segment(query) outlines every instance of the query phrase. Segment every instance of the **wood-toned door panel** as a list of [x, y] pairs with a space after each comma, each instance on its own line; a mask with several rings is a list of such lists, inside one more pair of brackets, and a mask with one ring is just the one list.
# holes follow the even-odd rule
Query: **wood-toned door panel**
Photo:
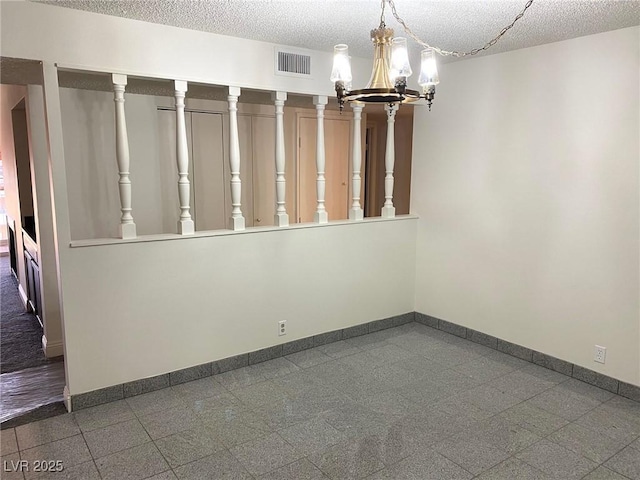
[[253, 165], [253, 194], [254, 226], [266, 226], [274, 224], [275, 206], [276, 201], [275, 180], [276, 175], [275, 168], [275, 133], [276, 123], [274, 117], [258, 116], [252, 116]]
[[[325, 118], [324, 122], [325, 144], [325, 204], [330, 220], [348, 219], [349, 172], [350, 146], [350, 124], [349, 120]], [[299, 117], [299, 216], [301, 222], [312, 222], [317, 205], [316, 181], [317, 177], [316, 157], [317, 120], [315, 118]]]
[[330, 220], [342, 220], [348, 218], [349, 195], [349, 169], [351, 146], [350, 122], [347, 120], [325, 119], [325, 146], [327, 166], [326, 173], [326, 206]]

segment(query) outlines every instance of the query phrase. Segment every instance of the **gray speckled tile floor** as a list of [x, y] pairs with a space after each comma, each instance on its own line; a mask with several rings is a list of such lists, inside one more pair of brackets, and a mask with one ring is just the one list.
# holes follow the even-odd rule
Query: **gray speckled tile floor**
[[412, 323], [334, 344], [324, 345], [282, 358], [143, 395], [2, 431], [2, 459], [15, 466], [16, 460], [45, 455], [64, 462], [65, 471], [41, 477], [28, 473], [2, 472], [7, 478], [228, 479], [294, 480], [403, 479], [450, 479], [640, 479], [640, 404], [514, 358], [417, 323]]

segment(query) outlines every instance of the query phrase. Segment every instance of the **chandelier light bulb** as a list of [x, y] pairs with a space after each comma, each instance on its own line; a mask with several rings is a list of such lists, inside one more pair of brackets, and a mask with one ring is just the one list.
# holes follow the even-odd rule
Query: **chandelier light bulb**
[[339, 44], [334, 46], [334, 54], [333, 67], [330, 79], [333, 82], [342, 82], [347, 86], [352, 80], [352, 75], [348, 47], [346, 44]]
[[424, 88], [437, 85], [439, 81], [434, 49], [428, 48], [421, 51], [421, 68], [418, 83]]
[[407, 47], [407, 39], [403, 37], [395, 37], [391, 43], [391, 64], [389, 74], [390, 79], [393, 83], [400, 77], [405, 77], [405, 79], [413, 73], [410, 65]]

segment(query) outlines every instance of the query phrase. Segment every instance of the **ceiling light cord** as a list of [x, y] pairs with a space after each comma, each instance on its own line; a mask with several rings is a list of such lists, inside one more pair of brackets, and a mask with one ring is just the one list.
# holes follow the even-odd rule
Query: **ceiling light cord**
[[397, 13], [395, 5], [393, 0], [382, 0], [383, 7], [382, 20], [384, 19], [384, 5], [385, 1], [388, 2], [394, 17], [403, 28], [407, 35], [408, 35], [418, 43], [426, 48], [431, 48], [439, 54], [443, 56], [447, 56], [462, 57], [474, 55], [480, 52], [487, 50], [497, 43], [515, 24], [519, 20], [523, 17], [526, 11], [532, 4], [534, 0], [528, 0], [522, 11], [520, 12], [510, 24], [502, 29], [498, 35], [488, 42], [482, 47], [465, 52], [444, 50], [438, 47], [432, 46], [422, 40], [409, 28], [405, 22]]

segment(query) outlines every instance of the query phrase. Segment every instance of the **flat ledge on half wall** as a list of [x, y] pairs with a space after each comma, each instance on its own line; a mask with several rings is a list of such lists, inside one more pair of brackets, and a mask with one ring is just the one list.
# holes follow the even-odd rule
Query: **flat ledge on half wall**
[[554, 357], [492, 336], [481, 332], [415, 311], [415, 321], [422, 324], [457, 336], [513, 356], [554, 371], [627, 398], [640, 402], [640, 387], [613, 378], [605, 375]]
[[189, 235], [173, 234], [158, 234], [138, 236], [134, 238], [106, 238], [79, 240], [72, 240], [69, 245], [72, 248], [93, 247], [98, 246], [148, 242], [184, 240], [198, 238], [234, 235], [256, 234], [272, 232], [279, 232], [310, 228], [322, 228], [353, 225], [363, 225], [369, 223], [393, 221], [414, 220], [420, 218], [414, 214], [407, 214], [397, 216], [392, 218], [374, 217], [368, 217], [363, 220], [356, 221], [352, 220], [337, 220], [322, 224], [310, 222], [306, 223], [291, 224], [285, 227], [272, 226], [256, 227], [252, 227], [242, 230], [233, 230], [225, 229], [221, 230], [199, 231]]
[[180, 384], [256, 364], [319, 346], [414, 322], [414, 311], [403, 314], [354, 326], [324, 333], [247, 353], [151, 377], [133, 381], [71, 396], [71, 410], [75, 411], [147, 393]]

